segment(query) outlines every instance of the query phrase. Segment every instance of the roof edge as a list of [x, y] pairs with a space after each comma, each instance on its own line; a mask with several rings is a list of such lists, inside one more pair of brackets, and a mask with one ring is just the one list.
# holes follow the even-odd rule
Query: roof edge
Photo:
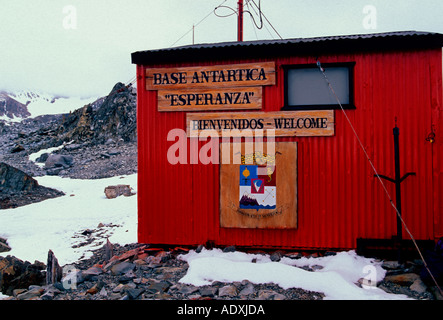
[[243, 57], [247, 56], [253, 58], [261, 56], [268, 56], [272, 53], [275, 55], [287, 54], [288, 50], [297, 49], [297, 52], [302, 54], [327, 52], [332, 53], [340, 51], [371, 51], [383, 49], [397, 49], [443, 47], [443, 34], [434, 32], [412, 31], [397, 31], [395, 32], [390, 32], [363, 34], [329, 36], [272, 40], [263, 40], [235, 42], [207, 43], [152, 50], [138, 51], [131, 54], [132, 64], [145, 64], [168, 63], [200, 60], [223, 59]]

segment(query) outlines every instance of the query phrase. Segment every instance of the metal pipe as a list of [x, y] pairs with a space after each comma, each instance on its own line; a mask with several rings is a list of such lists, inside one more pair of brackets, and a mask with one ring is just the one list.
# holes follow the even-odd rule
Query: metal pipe
[[238, 27], [237, 38], [239, 42], [243, 41], [243, 0], [239, 0], [238, 3]]

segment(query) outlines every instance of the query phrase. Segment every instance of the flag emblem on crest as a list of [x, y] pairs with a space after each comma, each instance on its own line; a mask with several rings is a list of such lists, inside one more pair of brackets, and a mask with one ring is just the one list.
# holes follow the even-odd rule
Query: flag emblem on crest
[[240, 185], [239, 200], [241, 209], [276, 209], [276, 166], [256, 165], [240, 165], [240, 176], [239, 187]]

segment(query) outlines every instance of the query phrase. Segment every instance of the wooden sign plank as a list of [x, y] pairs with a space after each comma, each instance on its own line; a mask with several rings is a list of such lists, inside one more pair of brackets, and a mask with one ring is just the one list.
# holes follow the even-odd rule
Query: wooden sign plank
[[235, 87], [239, 87], [244, 86], [249, 87], [254, 86], [275, 85], [275, 62], [261, 62], [259, 63], [236, 64], [224, 65], [189, 67], [166, 68], [146, 68], [146, 90], [177, 89], [206, 88]]
[[192, 111], [221, 110], [250, 109], [261, 109], [262, 105], [262, 87], [242, 87], [238, 88], [210, 89], [178, 90], [158, 90], [158, 111]]
[[187, 137], [195, 137], [210, 132], [216, 132], [221, 138], [224, 134], [233, 137], [252, 137], [256, 134], [254, 130], [264, 130], [275, 129], [275, 136], [334, 136], [334, 110], [308, 110], [306, 111], [265, 112], [209, 113], [187, 113]]
[[[265, 176], [267, 187], [265, 186], [261, 194], [258, 192], [254, 194], [254, 177], [261, 177], [253, 174], [254, 170], [254, 164], [246, 166], [239, 164], [220, 164], [220, 226], [224, 228], [252, 228], [275, 229], [293, 229], [297, 228], [297, 142], [276, 142], [274, 160], [271, 164], [274, 172], [271, 177], [274, 181]], [[270, 206], [247, 209], [248, 206], [242, 205], [242, 198], [249, 196], [259, 202], [266, 201]], [[220, 157], [224, 157], [223, 150], [230, 150], [230, 157], [236, 149], [237, 150], [239, 143], [228, 143], [228, 148], [224, 148], [227, 143], [220, 143]], [[249, 172], [251, 172], [250, 179], [245, 182], [241, 180], [241, 176], [247, 166]], [[245, 143], [241, 143], [241, 154], [247, 157]], [[263, 147], [264, 154], [266, 152], [266, 143]]]

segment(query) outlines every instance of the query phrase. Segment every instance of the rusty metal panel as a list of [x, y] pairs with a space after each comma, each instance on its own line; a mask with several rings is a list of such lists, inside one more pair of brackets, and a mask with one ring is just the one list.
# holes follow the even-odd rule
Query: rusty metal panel
[[[186, 131], [186, 112], [157, 112], [155, 91], [146, 91], [143, 77], [146, 66], [137, 66], [138, 82], [138, 106], [139, 180], [138, 185], [139, 241], [147, 243], [193, 245], [212, 241], [219, 245], [231, 245], [313, 249], [324, 248], [355, 248], [357, 238], [390, 238], [396, 234], [396, 215], [382, 187], [377, 179], [354, 133], [341, 110], [335, 110], [335, 135], [331, 137], [288, 137], [275, 139], [279, 141], [298, 141], [298, 228], [294, 230], [221, 228], [219, 220], [220, 203], [219, 164], [170, 164], [167, 160], [168, 148], [175, 142], [166, 140], [170, 130], [178, 128]], [[379, 174], [394, 177], [393, 127], [397, 125], [400, 130], [400, 159], [401, 173], [416, 172], [416, 176], [409, 176], [402, 184], [402, 211], [405, 222], [416, 239], [426, 240], [443, 235], [443, 201], [441, 195], [443, 184], [443, 136], [441, 132], [442, 115], [442, 50], [415, 50], [383, 52], [325, 55], [317, 56], [322, 63], [355, 62], [354, 75], [354, 96], [356, 109], [345, 111]], [[282, 65], [316, 63], [316, 57], [298, 56], [293, 52], [286, 57], [263, 57], [259, 60], [211, 61], [211, 64], [227, 64], [266, 61], [276, 61], [276, 85], [263, 88], [263, 111], [279, 111], [283, 105], [284, 81]], [[391, 198], [395, 203], [395, 185], [388, 181], [383, 181]], [[434, 144], [425, 140], [432, 129], [436, 135]], [[209, 64], [195, 60], [185, 66]], [[190, 158], [189, 137], [188, 139], [188, 162]], [[168, 64], [164, 67], [176, 67], [181, 65]], [[404, 239], [408, 239], [408, 234], [403, 230]], [[200, 147], [207, 142], [199, 142]]]

